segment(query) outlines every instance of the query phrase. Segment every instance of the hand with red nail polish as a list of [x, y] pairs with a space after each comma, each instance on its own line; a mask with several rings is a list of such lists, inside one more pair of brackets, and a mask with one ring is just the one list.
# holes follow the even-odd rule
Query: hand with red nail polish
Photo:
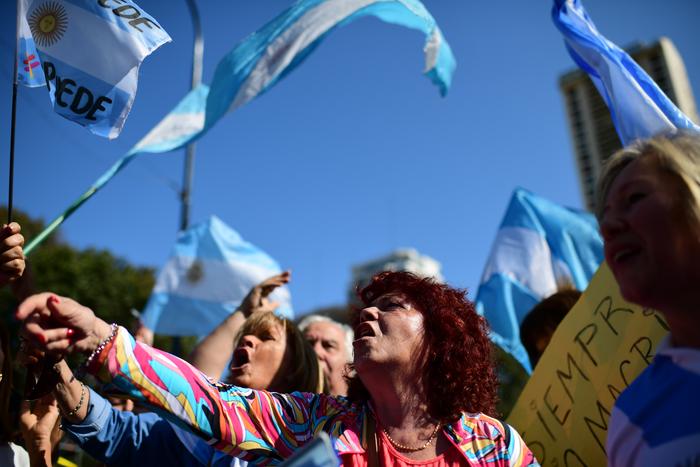
[[63, 357], [67, 352], [76, 351], [90, 353], [104, 340], [112, 333], [109, 325], [100, 319], [88, 308], [83, 306], [71, 299], [50, 293], [42, 293], [27, 298], [19, 307], [15, 315], [16, 319], [24, 321], [24, 333], [32, 337], [41, 344], [41, 349], [55, 356]]

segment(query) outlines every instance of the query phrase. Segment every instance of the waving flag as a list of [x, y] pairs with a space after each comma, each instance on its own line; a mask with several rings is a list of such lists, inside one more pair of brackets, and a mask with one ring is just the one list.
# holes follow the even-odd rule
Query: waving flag
[[476, 303], [478, 312], [487, 318], [491, 327], [491, 339], [515, 357], [528, 372], [532, 371], [528, 356], [520, 341], [519, 330], [520, 324], [528, 312], [541, 300], [556, 292], [561, 284], [570, 284], [581, 290], [585, 289], [603, 259], [603, 245], [594, 216], [588, 213], [560, 206], [523, 189], [515, 189], [488, 259], [477, 294]]
[[443, 95], [448, 91], [456, 64], [450, 48], [429, 12], [418, 0], [300, 0], [283, 13], [240, 43], [219, 62], [211, 88], [201, 86], [187, 95], [174, 111], [170, 114], [140, 142], [106, 172], [62, 214], [55, 219], [24, 250], [28, 254], [76, 210], [127, 165], [135, 155], [144, 152], [163, 152], [175, 150], [200, 137], [226, 113], [248, 102], [267, 90], [302, 62], [332, 29], [366, 15], [373, 15], [385, 21], [420, 30], [426, 34], [425, 56], [426, 62], [425, 74], [437, 85]]
[[614, 124], [624, 146], [636, 139], [649, 137], [654, 134], [679, 128], [700, 131], [700, 127], [696, 126], [686, 115], [681, 112], [648, 75], [627, 53], [601, 35], [579, 0], [554, 0], [552, 15], [554, 23], [564, 36], [569, 53], [578, 66], [588, 74], [609, 108]]
[[95, 134], [110, 138], [118, 136], [129, 113], [136, 93], [139, 67], [142, 60], [161, 45], [170, 41], [170, 37], [155, 20], [131, 1], [123, 0], [117, 2], [78, 0], [20, 0], [20, 37], [18, 79], [30, 87], [44, 84], [38, 74], [43, 73], [55, 111], [64, 117], [86, 127]]
[[[225, 319], [239, 304], [253, 286], [270, 276], [281, 272], [279, 265], [262, 250], [242, 239], [240, 235], [213, 215], [208, 221], [193, 226], [179, 235], [171, 258], [161, 271], [151, 296], [142, 315], [144, 324], [158, 333], [170, 335], [206, 335]], [[283, 287], [274, 291], [269, 298], [281, 304], [278, 313], [289, 318], [293, 317], [288, 289]]]
[[17, 79], [19, 83], [29, 87], [38, 87], [46, 84], [38, 52], [35, 45], [27, 19], [26, 9], [28, 0], [20, 0], [18, 3], [18, 29], [18, 56], [14, 58], [17, 60]]
[[451, 50], [432, 16], [419, 0], [300, 0], [270, 22], [241, 42], [219, 62], [211, 86], [211, 91], [207, 102], [206, 125], [207, 130], [225, 114], [240, 107], [266, 91], [300, 64], [333, 29], [367, 15], [374, 16], [386, 22], [400, 25], [421, 31], [426, 35], [425, 56], [425, 73], [440, 90], [441, 94], [445, 95], [450, 85], [455, 63]]

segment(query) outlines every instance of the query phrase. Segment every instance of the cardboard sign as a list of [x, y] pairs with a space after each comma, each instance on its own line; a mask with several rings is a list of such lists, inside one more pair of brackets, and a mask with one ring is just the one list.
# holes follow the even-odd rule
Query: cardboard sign
[[606, 464], [605, 444], [610, 413], [617, 397], [652, 360], [658, 343], [669, 331], [662, 316], [656, 311], [642, 308], [624, 301], [613, 276], [607, 265], [603, 263], [579, 300], [559, 326], [509, 417], [507, 422], [516, 428], [542, 465], [555, 466], [601, 466]]

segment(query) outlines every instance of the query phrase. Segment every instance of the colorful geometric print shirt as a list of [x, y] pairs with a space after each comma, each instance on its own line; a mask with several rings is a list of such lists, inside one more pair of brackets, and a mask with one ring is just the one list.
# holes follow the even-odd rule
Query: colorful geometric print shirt
[[[121, 327], [112, 342], [106, 346], [97, 359], [97, 365], [91, 368], [98, 378], [137, 399], [151, 405], [177, 424], [207, 439], [215, 448], [257, 465], [269, 465], [278, 464], [312, 439], [319, 431], [329, 433], [344, 465], [353, 465], [352, 459], [355, 454], [363, 454], [366, 462], [365, 448], [369, 434], [368, 419], [371, 415], [368, 403], [352, 402], [345, 398], [299, 392], [284, 394], [253, 390], [214, 382], [185, 361], [136, 341]], [[538, 465], [533, 455], [513, 428], [483, 414], [465, 414], [458, 421], [444, 427], [444, 434], [460, 451], [469, 465], [498, 466], [523, 466]]]

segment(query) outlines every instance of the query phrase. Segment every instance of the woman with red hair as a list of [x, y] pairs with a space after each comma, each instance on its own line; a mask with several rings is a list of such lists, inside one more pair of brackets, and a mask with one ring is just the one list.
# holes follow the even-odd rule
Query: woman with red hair
[[51, 353], [62, 354], [71, 349], [89, 354], [87, 370], [133, 397], [169, 413], [177, 422], [209, 440], [216, 447], [255, 464], [278, 463], [309, 442], [318, 431], [329, 433], [343, 465], [451, 466], [456, 465], [537, 465], [537, 461], [514, 429], [492, 417], [495, 400], [496, 380], [484, 321], [462, 291], [406, 272], [386, 272], [378, 274], [359, 294], [364, 306], [357, 316], [353, 346], [356, 375], [351, 381], [349, 398], [307, 393], [279, 394], [214, 383], [187, 363], [136, 341], [123, 328], [100, 321], [91, 310], [71, 300], [44, 293], [29, 298], [19, 307], [16, 318], [25, 320], [25, 331]]

